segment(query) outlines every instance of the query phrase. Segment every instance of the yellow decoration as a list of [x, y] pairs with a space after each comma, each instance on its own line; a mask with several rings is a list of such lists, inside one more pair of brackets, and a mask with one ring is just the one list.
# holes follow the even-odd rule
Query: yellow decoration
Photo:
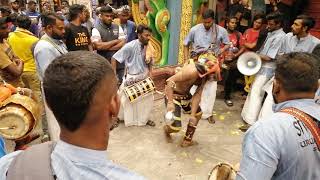
[[183, 64], [184, 63], [184, 59], [183, 48], [184, 47], [183, 42], [189, 31], [191, 27], [192, 21], [192, 0], [182, 0], [182, 8], [181, 13], [182, 11], [181, 17], [180, 30], [179, 47], [178, 62], [179, 64]]

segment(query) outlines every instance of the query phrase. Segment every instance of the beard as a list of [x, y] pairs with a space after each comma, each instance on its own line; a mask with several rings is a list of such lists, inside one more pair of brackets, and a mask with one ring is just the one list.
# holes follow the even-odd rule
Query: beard
[[52, 38], [58, 40], [62, 40], [64, 37], [65, 36], [61, 36], [54, 32], [52, 34]]

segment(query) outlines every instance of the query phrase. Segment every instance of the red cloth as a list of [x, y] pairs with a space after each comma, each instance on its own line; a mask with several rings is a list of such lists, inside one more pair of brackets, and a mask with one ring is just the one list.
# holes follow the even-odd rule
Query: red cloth
[[244, 42], [242, 43], [255, 43], [258, 39], [260, 30], [257, 31], [252, 28], [248, 29], [247, 29], [243, 35], [242, 37], [243, 37], [242, 41]]
[[234, 33], [229, 33], [229, 38], [230, 42], [232, 42], [233, 47], [237, 47], [240, 48], [243, 44], [243, 38], [241, 33], [239, 32], [232, 32]]

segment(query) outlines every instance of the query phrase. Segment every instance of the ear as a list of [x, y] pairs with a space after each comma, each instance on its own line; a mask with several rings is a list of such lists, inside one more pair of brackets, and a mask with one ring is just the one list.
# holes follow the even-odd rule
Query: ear
[[307, 32], [308, 26], [304, 26], [303, 29], [303, 31]]
[[279, 81], [278, 81], [275, 79], [274, 78], [273, 85], [273, 91], [272, 89], [273, 94], [278, 94], [280, 90], [280, 86]]
[[118, 94], [117, 94], [113, 96], [111, 100], [110, 107], [110, 113], [112, 117], [117, 117], [119, 112], [120, 106], [120, 99]]

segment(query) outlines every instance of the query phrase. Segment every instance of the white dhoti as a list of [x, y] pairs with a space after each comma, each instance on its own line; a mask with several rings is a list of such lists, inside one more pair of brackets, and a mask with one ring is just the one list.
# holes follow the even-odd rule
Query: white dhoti
[[[217, 81], [207, 81], [204, 86], [201, 96], [200, 107], [202, 111], [202, 118], [205, 119], [210, 117], [213, 113], [213, 109], [216, 97], [217, 85]], [[193, 86], [190, 91], [190, 93], [193, 95], [195, 93], [197, 86]]]
[[262, 103], [265, 93], [266, 92], [262, 89], [265, 85], [270, 79], [270, 77], [263, 75], [257, 74], [259, 75], [256, 75], [255, 79], [252, 85], [251, 90], [248, 95], [245, 102], [244, 106], [242, 110], [241, 115], [244, 121], [251, 125], [253, 125], [258, 119], [259, 113], [261, 109]]
[[273, 83], [274, 77], [270, 79], [263, 88], [263, 89], [267, 94], [267, 96], [264, 102], [260, 111], [258, 119], [265, 119], [265, 118], [274, 114], [273, 108], [272, 108], [275, 103], [273, 97], [272, 91], [273, 87]]
[[118, 116], [119, 119], [124, 120], [125, 126], [145, 126], [150, 117], [151, 112], [153, 108], [153, 104], [154, 98], [153, 93], [149, 93], [141, 96], [136, 99], [135, 101], [131, 102], [130, 101], [126, 95], [124, 91], [124, 84], [128, 78], [133, 77], [133, 76], [128, 74], [126, 78], [121, 85], [118, 92], [120, 99], [121, 102], [120, 109]]
[[44, 91], [42, 89], [42, 96], [44, 104], [45, 109], [46, 119], [48, 127], [48, 131], [50, 136], [51, 141], [56, 141], [60, 139], [60, 127], [53, 113], [46, 103]]

